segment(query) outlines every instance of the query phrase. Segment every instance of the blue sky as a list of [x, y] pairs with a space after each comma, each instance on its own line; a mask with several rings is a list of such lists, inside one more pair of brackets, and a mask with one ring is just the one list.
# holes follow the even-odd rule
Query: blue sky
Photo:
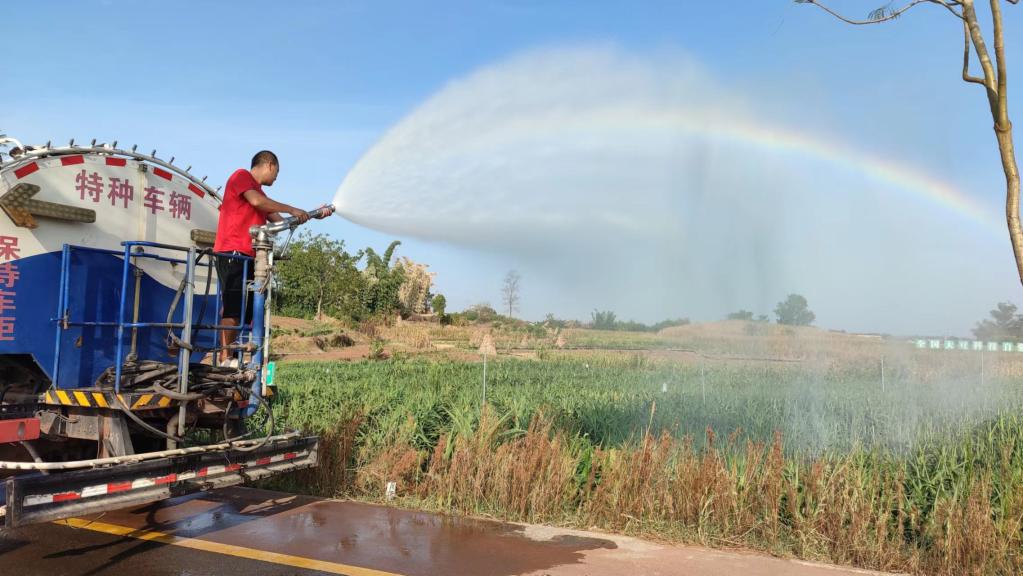
[[[959, 80], [962, 43], [960, 24], [938, 7], [920, 6], [895, 24], [857, 28], [841, 25], [812, 7], [781, 0], [746, 2], [357, 2], [152, 2], [125, 0], [86, 0], [18, 3], [5, 7], [7, 56], [0, 61], [0, 83], [4, 96], [0, 130], [29, 142], [99, 139], [154, 148], [220, 183], [259, 148], [273, 148], [282, 159], [282, 173], [270, 195], [309, 208], [331, 199], [337, 186], [360, 157], [394, 125], [437, 91], [478, 69], [533, 49], [605, 45], [640, 58], [667, 52], [688, 54], [731, 93], [753, 103], [766, 120], [837, 138], [855, 148], [898, 159], [963, 188], [997, 212], [1004, 191], [986, 104], [979, 88]], [[946, 329], [961, 333], [1000, 299], [1023, 303], [1005, 238], [977, 242], [986, 274], [965, 295], [952, 291], [955, 313], [928, 323], [923, 312], [905, 320], [866, 326], [843, 314], [837, 300], [821, 294], [818, 315], [826, 327], [905, 331]], [[515, 256], [485, 253], [404, 237], [401, 253], [431, 265], [440, 287], [456, 309], [479, 301], [499, 302], [501, 278], [509, 268], [531, 269]], [[566, 299], [556, 283], [523, 274], [522, 316], [539, 319], [547, 312], [584, 318], [607, 303]], [[335, 218], [314, 228], [342, 238], [353, 248], [386, 245], [393, 237]], [[1010, 83], [1017, 58], [1018, 17], [1016, 7], [1006, 6]], [[679, 309], [622, 311], [649, 322], [668, 315], [710, 319], [680, 304]], [[972, 240], [984, 233], [946, 213], [943, 230]], [[876, 7], [874, 2], [844, 0], [832, 4], [858, 17]]]

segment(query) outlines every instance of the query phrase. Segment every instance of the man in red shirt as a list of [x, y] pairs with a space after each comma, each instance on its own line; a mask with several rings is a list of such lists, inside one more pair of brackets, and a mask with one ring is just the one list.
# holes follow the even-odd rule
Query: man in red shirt
[[[254, 269], [253, 262], [249, 259], [246, 272], [245, 260], [239, 256], [255, 256], [249, 229], [253, 226], [261, 226], [268, 221], [275, 222], [282, 220], [279, 212], [294, 216], [302, 224], [310, 218], [306, 211], [269, 199], [262, 190], [262, 186], [271, 186], [279, 174], [279, 161], [273, 152], [265, 150], [259, 152], [253, 157], [250, 170], [239, 169], [232, 174], [225, 187], [221, 206], [214, 250], [217, 254], [216, 267], [220, 282], [223, 308], [221, 324], [225, 326], [238, 326], [243, 317], [248, 324], [252, 319], [252, 298], [248, 298], [246, 309], [242, 311], [243, 294], [246, 282], [252, 280]], [[226, 348], [237, 336], [236, 330], [221, 330], [220, 363], [229, 362], [232, 353]]]

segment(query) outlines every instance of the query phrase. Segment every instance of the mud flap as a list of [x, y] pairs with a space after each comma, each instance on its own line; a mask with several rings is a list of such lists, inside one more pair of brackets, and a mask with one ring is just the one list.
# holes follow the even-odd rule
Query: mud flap
[[1, 511], [5, 524], [9, 528], [138, 505], [195, 492], [234, 485], [281, 473], [317, 466], [317, 437], [305, 437], [274, 442], [252, 451], [229, 450], [171, 457], [102, 468], [62, 472], [21, 474], [7, 479], [0, 490], [6, 497]]

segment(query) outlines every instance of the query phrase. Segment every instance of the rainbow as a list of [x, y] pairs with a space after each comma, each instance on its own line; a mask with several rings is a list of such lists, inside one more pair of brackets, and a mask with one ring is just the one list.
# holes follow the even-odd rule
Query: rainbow
[[[956, 187], [916, 168], [805, 134], [754, 124], [738, 124], [724, 128], [727, 135], [743, 141], [781, 152], [790, 152], [816, 158], [842, 167], [880, 182], [889, 184], [942, 207], [978, 224], [992, 233], [1001, 234], [1005, 229], [1005, 221], [975, 198]], [[725, 135], [716, 130], [718, 136]]]
[[757, 146], [776, 153], [790, 153], [827, 162], [848, 171], [900, 189], [975, 223], [991, 234], [1004, 234], [1005, 223], [1001, 216], [962, 190], [918, 168], [870, 154], [813, 135], [775, 126], [760, 124], [734, 116], [699, 116], [684, 111], [647, 106], [615, 105], [525, 118], [519, 117], [485, 134], [476, 134], [474, 139], [463, 142], [475, 148], [510, 137], [538, 141], [606, 129], [618, 132], [665, 131], [676, 130], [710, 139], [727, 140]]

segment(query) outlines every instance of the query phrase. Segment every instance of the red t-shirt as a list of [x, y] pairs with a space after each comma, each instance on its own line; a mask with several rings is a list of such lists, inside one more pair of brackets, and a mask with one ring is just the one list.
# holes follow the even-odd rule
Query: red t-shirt
[[250, 204], [243, 194], [250, 189], [264, 195], [260, 185], [248, 170], [238, 169], [228, 179], [220, 208], [220, 213], [214, 251], [223, 253], [237, 251], [251, 256], [255, 255], [249, 230], [253, 226], [261, 226], [267, 222], [266, 215]]

